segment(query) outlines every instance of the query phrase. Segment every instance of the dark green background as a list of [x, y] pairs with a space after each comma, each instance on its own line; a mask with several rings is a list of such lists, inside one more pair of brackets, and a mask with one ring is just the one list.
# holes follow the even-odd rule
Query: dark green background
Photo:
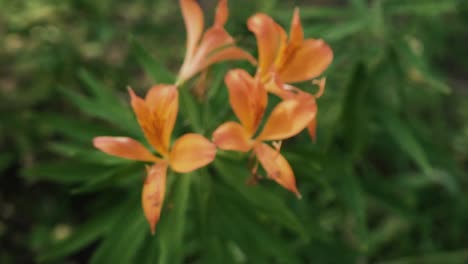
[[[215, 163], [189, 175], [170, 174], [165, 207], [155, 236], [151, 236], [142, 213], [139, 197], [144, 176], [144, 165], [107, 156], [91, 148], [92, 137], [100, 135], [121, 135], [143, 139], [129, 106], [126, 88], [130, 84], [141, 96], [154, 82], [171, 82], [185, 55], [185, 32], [177, 1], [161, 0], [110, 1], [0, 0], [0, 206], [0, 263], [337, 263], [468, 263], [468, 76], [468, 6], [464, 0], [377, 0], [321, 1], [230, 0], [231, 14], [227, 28], [242, 47], [256, 55], [255, 39], [246, 28], [246, 18], [258, 11], [266, 12], [287, 28], [295, 5], [300, 7], [306, 37], [323, 38], [332, 46], [336, 57], [327, 72], [326, 94], [319, 100], [318, 141], [313, 145], [305, 132], [283, 143], [282, 151], [295, 170], [301, 200], [267, 179], [254, 186], [245, 186], [248, 176], [247, 157], [236, 153], [220, 152]], [[192, 82], [183, 88], [176, 135], [193, 130], [209, 137], [216, 126], [235, 117], [226, 106], [227, 94], [222, 78], [229, 68], [244, 67], [253, 73], [254, 69], [246, 63], [226, 63], [213, 67], [208, 73], [208, 92], [203, 99], [191, 95]], [[215, 1], [201, 1], [210, 22]], [[317, 88], [304, 83], [301, 88], [313, 92]]]

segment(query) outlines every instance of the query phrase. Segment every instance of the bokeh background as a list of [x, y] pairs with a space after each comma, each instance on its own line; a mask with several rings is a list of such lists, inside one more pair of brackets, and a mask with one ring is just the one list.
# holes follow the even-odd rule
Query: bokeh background
[[[23, 1], [0, 0], [0, 201], [0, 263], [374, 263], [399, 264], [422, 263], [468, 263], [468, 6], [465, 0], [324, 0], [290, 1], [268, 0], [230, 0], [231, 15], [227, 28], [242, 47], [256, 55], [255, 39], [246, 28], [246, 19], [256, 12], [266, 12], [287, 28], [295, 5], [300, 7], [306, 37], [323, 38], [332, 46], [336, 57], [327, 72], [327, 89], [319, 101], [318, 140], [313, 145], [305, 132], [285, 142], [282, 150], [294, 169], [303, 198], [299, 200], [267, 179], [254, 186], [245, 186], [249, 176], [246, 156], [221, 152], [213, 165], [189, 175], [170, 174], [169, 191], [156, 235], [151, 237], [143, 216], [139, 199], [144, 173], [143, 164], [119, 160], [102, 154], [92, 148], [91, 139], [99, 135], [121, 135], [143, 138], [128, 104], [126, 86], [131, 85], [141, 94], [156, 82], [170, 81], [180, 65], [185, 51], [185, 32], [177, 1], [170, 0], [100, 1], [27, 0]], [[226, 63], [214, 67], [208, 72], [205, 93], [200, 93], [196, 80], [183, 91], [177, 133], [196, 131], [209, 136], [216, 126], [234, 115], [226, 106], [227, 94], [222, 79], [228, 68], [243, 67], [254, 73], [254, 69], [246, 63]], [[210, 22], [216, 1], [200, 0]], [[302, 88], [314, 92], [315, 87], [305, 83]]]

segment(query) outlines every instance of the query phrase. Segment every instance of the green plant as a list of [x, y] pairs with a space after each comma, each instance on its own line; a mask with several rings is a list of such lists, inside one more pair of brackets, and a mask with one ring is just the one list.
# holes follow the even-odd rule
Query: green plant
[[[355, 0], [344, 6], [300, 6], [307, 36], [319, 36], [330, 42], [335, 52], [334, 64], [327, 72], [327, 89], [319, 104], [317, 143], [312, 146], [306, 133], [283, 143], [282, 151], [294, 169], [303, 198], [299, 200], [270, 182], [262, 181], [256, 186], [244, 186], [249, 174], [244, 156], [233, 153], [221, 153], [214, 164], [187, 177], [172, 177], [176, 182], [169, 182], [166, 208], [155, 236], [150, 235], [139, 206], [140, 190], [144, 174], [140, 165], [106, 156], [91, 148], [91, 138], [101, 135], [125, 135], [142, 138], [127, 103], [125, 84], [133, 84], [129, 77], [121, 77], [122, 84], [103, 85], [99, 80], [108, 82], [94, 64], [79, 73], [85, 92], [68, 88], [71, 77], [65, 79], [59, 93], [81, 113], [68, 106], [66, 115], [54, 113], [31, 115], [56, 138], [45, 144], [54, 154], [23, 172], [28, 178], [57, 182], [81, 200], [84, 220], [64, 216], [58, 217], [75, 225], [70, 236], [59, 242], [43, 239], [42, 247], [37, 248], [39, 261], [55, 262], [92, 244], [91, 262], [102, 263], [252, 262], [313, 263], [464, 263], [468, 257], [466, 240], [468, 209], [466, 202], [466, 145], [466, 93], [450, 80], [455, 75], [438, 61], [453, 60], [466, 69], [466, 55], [459, 49], [449, 52], [446, 40], [463, 36], [466, 12], [461, 1], [371, 1]], [[226, 109], [227, 93], [222, 81], [227, 67], [220, 65], [210, 69], [207, 77], [209, 87], [202, 103], [186, 89], [181, 91], [182, 122], [174, 129], [178, 134], [193, 129], [208, 136], [224, 118], [233, 118], [231, 111]], [[129, 41], [132, 61], [138, 61], [156, 83], [173, 81], [172, 66], [167, 69], [162, 62], [170, 62], [161, 50], [148, 52], [148, 39]], [[291, 5], [272, 1], [263, 1], [258, 5], [285, 23], [289, 22]], [[240, 26], [232, 25], [232, 33], [254, 51], [253, 36]], [[245, 20], [251, 13], [235, 10], [233, 15]], [[171, 46], [166, 49], [170, 54], [179, 54], [180, 50]], [[160, 31], [167, 33], [167, 28], [157, 26]], [[35, 133], [28, 140], [43, 136]]]

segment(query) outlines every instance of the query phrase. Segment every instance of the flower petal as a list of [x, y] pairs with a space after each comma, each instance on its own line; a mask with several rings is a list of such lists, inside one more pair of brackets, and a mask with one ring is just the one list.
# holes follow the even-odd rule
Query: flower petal
[[189, 79], [209, 65], [206, 62], [209, 56], [215, 55], [213, 54], [222, 48], [227, 46], [234, 45], [234, 40], [223, 27], [214, 26], [206, 31], [195, 52], [193, 57], [189, 60], [185, 60], [183, 65], [179, 73], [179, 82], [183, 82]]
[[273, 180], [288, 190], [294, 193], [300, 198], [300, 194], [297, 189], [294, 174], [291, 167], [286, 159], [276, 150], [264, 143], [260, 143], [254, 147], [254, 151], [260, 163], [267, 173], [268, 177]]
[[331, 49], [323, 40], [307, 39], [303, 43], [301, 47], [297, 48], [291, 58], [283, 65], [282, 65], [279, 73], [283, 82], [288, 83], [300, 82], [312, 79], [322, 74], [332, 61], [333, 57], [333, 53]]
[[221, 149], [226, 150], [231, 150], [235, 151], [246, 152], [250, 150], [252, 146], [250, 142], [251, 140], [249, 136], [243, 127], [239, 124], [235, 122], [226, 122], [217, 128], [213, 133], [213, 141], [216, 146]]
[[225, 78], [225, 81], [229, 91], [229, 98], [232, 109], [243, 125], [249, 137], [254, 134], [264, 114], [267, 103], [267, 93], [263, 86], [263, 84], [253, 78], [245, 71], [240, 69], [236, 69], [228, 72]]
[[128, 159], [144, 161], [153, 162], [159, 161], [160, 159], [156, 157], [149, 151], [140, 143], [132, 138], [124, 137], [119, 137], [102, 136], [93, 138], [93, 145], [98, 149], [107, 154], [119, 157]]
[[147, 169], [148, 174], [144, 183], [142, 193], [142, 205], [145, 216], [150, 226], [152, 234], [154, 234], [156, 225], [159, 220], [161, 211], [163, 204], [165, 194], [166, 186], [167, 166], [168, 166], [166, 162], [159, 162], [152, 166]]
[[[146, 99], [144, 100], [135, 94], [132, 89], [128, 89], [131, 97], [131, 104], [140, 126], [144, 133], [147, 140], [160, 154], [164, 155], [168, 154], [169, 143], [167, 135], [172, 131], [173, 123], [171, 120], [174, 111], [177, 112], [178, 104], [177, 99], [177, 89], [174, 96], [170, 91], [172, 86], [164, 85], [159, 86], [155, 86], [149, 91]], [[162, 94], [162, 98], [158, 98], [157, 94]], [[166, 113], [165, 107], [170, 110]]]
[[316, 133], [317, 121], [317, 115], [308, 125], [308, 131], [309, 135], [314, 143], [315, 142], [316, 142], [317, 137]]
[[175, 171], [182, 173], [189, 172], [204, 166], [210, 163], [214, 160], [216, 153], [216, 146], [206, 138], [202, 136], [197, 134], [190, 133], [184, 135], [177, 140], [176, 141], [173, 146], [170, 155], [170, 160], [171, 168]]
[[249, 60], [252, 64], [256, 64], [255, 59], [250, 54], [235, 46], [235, 41], [224, 28], [228, 18], [229, 14], [227, 0], [220, 0], [217, 6], [214, 25], [205, 32], [201, 40], [193, 51], [193, 52], [188, 53], [180, 70], [177, 84], [183, 83], [204, 69], [215, 63], [228, 60]]
[[216, 10], [215, 16], [215, 20], [214, 25], [217, 26], [222, 27], [226, 24], [229, 14], [227, 0], [220, 0], [218, 3]]
[[304, 40], [304, 35], [302, 25], [300, 19], [299, 8], [295, 8], [291, 24], [289, 41], [290, 45], [297, 46], [302, 44]]
[[152, 114], [149, 108], [144, 100], [136, 95], [130, 87], [129, 92], [131, 99], [131, 104], [139, 124], [142, 129], [147, 140], [159, 153], [163, 154], [165, 153], [165, 149], [161, 140], [160, 136], [158, 136], [158, 132], [154, 125], [154, 119]]
[[272, 18], [265, 14], [259, 13], [249, 18], [247, 24], [250, 31], [254, 33], [257, 40], [258, 49], [259, 57], [259, 64], [258, 68], [262, 76], [267, 75], [279, 52], [282, 41], [281, 28]]
[[159, 137], [166, 152], [168, 152], [169, 148], [170, 140], [171, 136], [176, 120], [178, 112], [179, 106], [179, 100], [178, 90], [176, 86], [172, 85], [167, 85], [163, 84], [154, 86], [149, 90], [146, 96], [145, 101], [153, 116], [155, 129], [158, 137]]
[[252, 55], [240, 48], [232, 45], [233, 46], [226, 47], [214, 52], [212, 55], [208, 56], [208, 57], [203, 63], [201, 67], [203, 69], [208, 67], [216, 63], [224, 61], [241, 60], [248, 60], [252, 65], [256, 65], [256, 60]]
[[296, 88], [283, 82], [282, 81], [276, 73], [272, 73], [272, 77], [265, 85], [265, 89], [269, 92], [274, 94], [284, 100], [291, 99], [296, 97], [296, 93], [294, 91]]
[[186, 52], [185, 61], [190, 61], [194, 54], [198, 43], [200, 39], [203, 32], [204, 26], [204, 19], [203, 12], [196, 0], [179, 0], [185, 25], [187, 32], [187, 41], [186, 48], [187, 48]]
[[280, 103], [274, 108], [261, 133], [258, 137], [258, 140], [283, 140], [292, 137], [300, 132], [315, 118], [317, 110], [317, 106], [312, 96], [306, 98], [298, 97], [291, 99], [285, 100]]

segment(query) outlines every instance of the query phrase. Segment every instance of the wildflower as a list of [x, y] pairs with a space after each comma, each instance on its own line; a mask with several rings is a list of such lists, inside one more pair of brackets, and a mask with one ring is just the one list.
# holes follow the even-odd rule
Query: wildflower
[[317, 116], [318, 108], [316, 103], [316, 99], [320, 98], [323, 94], [325, 87], [326, 81], [325, 77], [317, 80], [313, 80], [313, 84], [318, 86], [319, 88], [318, 92], [314, 94], [310, 94], [303, 91], [291, 85], [282, 83], [277, 77], [273, 77], [273, 81], [266, 84], [265, 85], [269, 91], [275, 94], [284, 100], [291, 99], [295, 99], [300, 102], [304, 102], [315, 105], [315, 109], [316, 113], [315, 117], [307, 126], [308, 131], [309, 135], [314, 142], [316, 141], [316, 136]]
[[[257, 74], [264, 84], [268, 91], [284, 99], [290, 99], [295, 97], [301, 101], [310, 101], [309, 104], [316, 104], [316, 98], [320, 97], [324, 90], [325, 84], [325, 78], [312, 81], [320, 87], [319, 92], [315, 95], [308, 94], [287, 83], [292, 83], [306, 81], [317, 77], [328, 67], [333, 58], [333, 53], [330, 47], [321, 39], [304, 39], [303, 29], [300, 20], [299, 9], [295, 8], [290, 29], [289, 40], [284, 29], [275, 22], [272, 18], [265, 14], [257, 14], [248, 19], [248, 27], [255, 35], [258, 43], [259, 61]], [[309, 134], [314, 142], [316, 139], [316, 127], [317, 119], [315, 118], [307, 125]]]
[[229, 91], [229, 100], [232, 108], [240, 123], [230, 121], [223, 124], [214, 131], [213, 136], [213, 141], [220, 149], [244, 152], [252, 151], [267, 173], [267, 176], [285, 188], [299, 196], [300, 195], [296, 186], [294, 174], [287, 160], [279, 153], [280, 148], [277, 143], [274, 148], [263, 142], [268, 141], [280, 141], [291, 137], [297, 134], [302, 130], [314, 119], [316, 111], [316, 105], [309, 100], [302, 101], [297, 98], [285, 99], [276, 106], [267, 120], [262, 130], [258, 132], [258, 136], [254, 137], [264, 115], [267, 103], [267, 92], [258, 78], [254, 79], [244, 70], [237, 69], [229, 71], [226, 76], [225, 81]]
[[154, 233], [156, 224], [159, 220], [165, 193], [166, 178], [168, 166], [178, 173], [187, 173], [208, 164], [214, 160], [216, 152], [216, 146], [201, 135], [190, 133], [184, 135], [177, 139], [170, 148], [170, 140], [178, 112], [178, 91], [175, 85], [156, 85], [150, 89], [144, 99], [140, 98], [130, 89], [131, 103], [134, 112], [148, 142], [160, 155], [155, 155], [138, 141], [127, 137], [112, 137], [104, 136], [94, 138], [93, 143], [95, 147], [108, 154], [123, 158], [155, 163], [147, 169], [147, 176], [143, 186], [142, 197], [142, 204], [145, 215], [150, 225], [152, 233]]
[[279, 25], [268, 15], [260, 13], [253, 16], [248, 20], [248, 28], [255, 34], [258, 45], [259, 60], [257, 73], [264, 84], [271, 80], [276, 74], [283, 83], [293, 83], [306, 81], [314, 78], [318, 76], [328, 67], [332, 60], [333, 56], [331, 48], [321, 39], [304, 39], [303, 29], [300, 21], [299, 10], [297, 7], [294, 12], [291, 24], [289, 39], [284, 29]]
[[228, 18], [228, 9], [227, 0], [220, 0], [216, 10], [214, 25], [207, 30], [202, 36], [204, 25], [204, 16], [201, 8], [195, 0], [180, 0], [180, 3], [185, 24], [187, 31], [186, 53], [184, 61], [179, 73], [177, 84], [181, 84], [209, 66], [220, 61], [233, 60], [249, 60], [252, 64], [256, 63], [255, 59], [249, 54], [235, 45], [235, 41], [224, 28]]

